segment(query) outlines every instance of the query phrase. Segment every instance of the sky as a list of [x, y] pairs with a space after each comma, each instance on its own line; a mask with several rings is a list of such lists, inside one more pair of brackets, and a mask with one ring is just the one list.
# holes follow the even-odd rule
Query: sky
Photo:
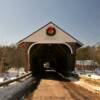
[[46, 24], [51, 21], [73, 36], [77, 39], [81, 41], [84, 45], [93, 45], [98, 42], [100, 41], [100, 0], [0, 0], [0, 44], [8, 45], [17, 43], [17, 42], [30, 34]]

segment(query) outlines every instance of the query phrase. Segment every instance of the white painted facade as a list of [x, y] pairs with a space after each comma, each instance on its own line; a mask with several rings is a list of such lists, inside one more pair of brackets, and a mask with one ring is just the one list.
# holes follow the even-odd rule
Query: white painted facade
[[[49, 23], [45, 26], [38, 30], [39, 31], [34, 32], [29, 36], [20, 41], [19, 43], [26, 42], [31, 42], [40, 43], [38, 44], [43, 43], [57, 43], [55, 44], [59, 43], [57, 44], [62, 43], [71, 42], [75, 43], [79, 43], [79, 45], [82, 45], [82, 43], [78, 41], [78, 40], [74, 38], [66, 32], [65, 32], [57, 26], [51, 22]], [[46, 34], [46, 31], [49, 26], [50, 28], [50, 26], [54, 27], [56, 30], [56, 34], [54, 36], [50, 36]]]

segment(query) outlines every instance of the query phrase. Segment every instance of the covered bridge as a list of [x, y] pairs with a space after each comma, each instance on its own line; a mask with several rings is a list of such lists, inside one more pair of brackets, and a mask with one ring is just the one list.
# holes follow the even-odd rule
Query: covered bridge
[[44, 64], [47, 63], [48, 63], [49, 67], [57, 71], [58, 72], [62, 73], [66, 72], [70, 72], [74, 70], [75, 65], [75, 61], [76, 49], [82, 46], [82, 43], [73, 37], [68, 33], [66, 32], [62, 29], [53, 23], [51, 22], [49, 22], [49, 23], [41, 28], [34, 32], [30, 35], [18, 42], [18, 46], [19, 48], [23, 48], [25, 53], [25, 71], [27, 71], [31, 70], [33, 74], [33, 75], [37, 73], [38, 74], [44, 71]]

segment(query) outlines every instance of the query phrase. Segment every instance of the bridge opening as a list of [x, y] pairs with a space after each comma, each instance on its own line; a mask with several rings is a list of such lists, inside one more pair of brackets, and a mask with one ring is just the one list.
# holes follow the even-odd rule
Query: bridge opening
[[70, 48], [64, 44], [35, 44], [35, 45], [31, 47], [29, 54], [29, 56], [30, 70], [32, 71], [32, 75], [35, 77], [43, 77], [44, 74], [45, 76], [46, 71], [49, 70], [55, 70], [57, 72], [64, 74], [64, 73], [72, 71], [75, 68], [72, 65], [72, 56]]

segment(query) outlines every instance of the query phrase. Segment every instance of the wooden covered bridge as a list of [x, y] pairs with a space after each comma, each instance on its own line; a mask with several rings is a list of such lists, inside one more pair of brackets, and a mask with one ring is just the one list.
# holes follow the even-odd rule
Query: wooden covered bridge
[[68, 33], [66, 32], [62, 29], [53, 23], [51, 22], [49, 22], [49, 23], [41, 28], [34, 32], [30, 35], [18, 42], [18, 46], [19, 48], [23, 48], [25, 52], [25, 70], [26, 72], [30, 70], [33, 74], [34, 76], [37, 75], [43, 74], [43, 73], [45, 70], [44, 66], [47, 62], [51, 69], [57, 70], [55, 71], [62, 73], [66, 72], [70, 72], [74, 70], [75, 65], [75, 61], [76, 49], [82, 46], [82, 43], [73, 37]]
[[[76, 39], [60, 28], [56, 25], [53, 23], [51, 22], [49, 23], [38, 30], [27, 37], [18, 42], [18, 47], [24, 49], [23, 51], [25, 55], [25, 70], [26, 72], [30, 70], [31, 72], [25, 74], [15, 79], [9, 80], [2, 83], [0, 83], [0, 86], [2, 86], [0, 89], [0, 100], [47, 100], [52, 100], [50, 99], [57, 100], [55, 99], [60, 100], [87, 100], [85, 99], [92, 100], [100, 100], [100, 96], [97, 93], [93, 92], [93, 93], [87, 89], [84, 88], [79, 85], [74, 83], [74, 82], [76, 78], [76, 75], [74, 80], [69, 80], [68, 77], [64, 76], [65, 74], [63, 73], [68, 73], [73, 71], [75, 66], [75, 61], [76, 49], [82, 46], [82, 43], [80, 42]], [[47, 76], [45, 77], [39, 77], [41, 78], [38, 77], [43, 75]], [[16, 84], [11, 84], [14, 82]], [[87, 87], [86, 88], [89, 86], [86, 84]], [[50, 71], [50, 74], [46, 74], [49, 73]], [[46, 70], [49, 69], [49, 71]]]

